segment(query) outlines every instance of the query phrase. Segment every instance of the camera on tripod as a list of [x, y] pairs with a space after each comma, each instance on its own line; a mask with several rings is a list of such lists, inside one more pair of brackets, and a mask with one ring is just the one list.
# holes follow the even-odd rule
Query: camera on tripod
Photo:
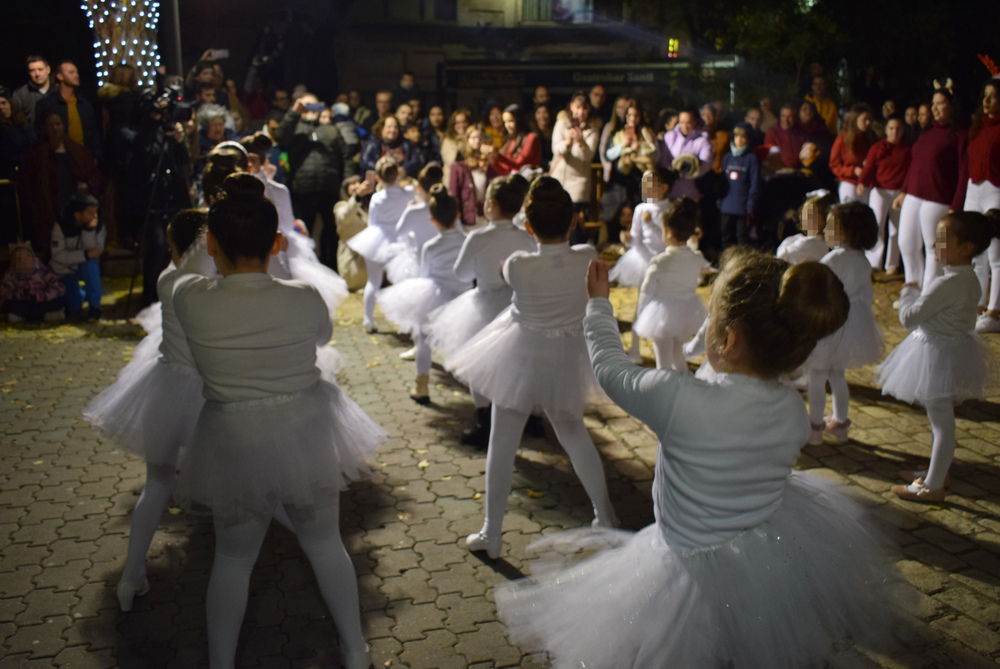
[[183, 124], [191, 120], [193, 103], [184, 100], [183, 87], [179, 84], [170, 84], [168, 85], [158, 85], [143, 92], [139, 100], [138, 108], [143, 122], [151, 120], [161, 122], [165, 128], [172, 129], [175, 123]]

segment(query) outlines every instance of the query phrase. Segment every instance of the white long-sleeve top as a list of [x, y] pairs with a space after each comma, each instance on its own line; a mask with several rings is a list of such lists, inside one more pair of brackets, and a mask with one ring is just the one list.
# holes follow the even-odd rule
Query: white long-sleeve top
[[633, 215], [630, 231], [632, 238], [631, 247], [635, 248], [650, 258], [664, 251], [667, 247], [663, 241], [663, 232], [662, 223], [663, 215], [673, 209], [673, 202], [665, 197], [661, 200], [648, 200], [636, 206]]
[[430, 240], [438, 234], [438, 230], [432, 222], [428, 203], [419, 201], [408, 204], [401, 215], [396, 225], [395, 234], [398, 241], [409, 243], [409, 235], [413, 232], [413, 248], [418, 252]]
[[169, 363], [184, 365], [190, 367], [196, 367], [195, 361], [188, 344], [186, 336], [177, 318], [173, 303], [173, 290], [176, 280], [183, 275], [183, 271], [171, 266], [161, 273], [157, 283], [157, 290], [160, 297], [162, 322], [162, 338], [159, 348], [162, 359]]
[[666, 299], [678, 297], [685, 297], [695, 294], [701, 272], [708, 264], [700, 251], [693, 250], [685, 245], [668, 247], [652, 259], [648, 267], [641, 286], [638, 304], [638, 312], [652, 299]]
[[241, 273], [215, 280], [196, 275], [187, 275], [176, 278], [173, 291], [173, 305], [179, 322], [185, 333], [196, 365], [204, 381], [204, 395], [207, 400], [226, 402], [250, 401], [305, 391], [319, 380], [320, 372], [316, 365], [316, 346], [327, 344], [332, 334], [332, 325], [326, 305], [315, 288], [302, 281], [282, 281], [261, 273]]
[[631, 415], [647, 424], [659, 438], [653, 493], [655, 518], [663, 540], [673, 548], [692, 549], [716, 546], [766, 521], [781, 505], [785, 481], [811, 431], [807, 414], [799, 393], [777, 382], [736, 374], [720, 374], [716, 383], [709, 384], [686, 374], [637, 366], [625, 354], [610, 301], [595, 297], [587, 306], [584, 330], [597, 379], [610, 398]]
[[586, 279], [589, 262], [597, 258], [597, 251], [589, 245], [579, 245], [571, 247], [567, 243], [557, 244], [539, 244], [536, 252], [514, 252], [503, 265], [503, 278], [513, 288], [512, 313], [516, 319], [530, 328], [556, 331], [580, 327], [587, 303]]
[[404, 188], [393, 184], [372, 195], [369, 205], [368, 220], [368, 225], [381, 228], [386, 239], [394, 240], [396, 227], [401, 215], [413, 198], [413, 188]]
[[944, 265], [942, 276], [936, 277], [922, 292], [914, 286], [904, 286], [900, 295], [899, 318], [902, 325], [908, 329], [919, 328], [932, 335], [955, 337], [972, 333], [975, 328], [978, 304], [981, 296], [981, 287], [971, 265]]
[[439, 286], [457, 293], [470, 289], [472, 285], [471, 280], [462, 280], [456, 275], [454, 267], [465, 240], [465, 232], [456, 227], [442, 231], [436, 236], [424, 244], [421, 251], [420, 270], [420, 277], [433, 279]]
[[460, 279], [468, 281], [475, 280], [477, 288], [481, 290], [496, 290], [508, 287], [501, 275], [501, 270], [506, 260], [516, 251], [531, 253], [537, 251], [538, 245], [534, 238], [508, 220], [497, 220], [484, 227], [468, 234], [454, 267], [455, 273]]
[[821, 262], [829, 267], [837, 276], [843, 284], [844, 289], [851, 303], [851, 311], [848, 318], [854, 317], [856, 309], [864, 309], [871, 310], [874, 298], [873, 286], [871, 279], [871, 267], [863, 251], [847, 247], [839, 247], [832, 250], [822, 258]]
[[792, 264], [798, 264], [805, 261], [820, 261], [829, 251], [829, 247], [823, 235], [808, 236], [801, 233], [791, 236], [782, 241], [777, 250], [776, 257]]

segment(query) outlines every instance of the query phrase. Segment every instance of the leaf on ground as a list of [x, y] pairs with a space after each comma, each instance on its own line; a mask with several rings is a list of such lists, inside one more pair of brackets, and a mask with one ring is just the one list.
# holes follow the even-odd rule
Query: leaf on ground
[[527, 494], [529, 498], [541, 498], [547, 495], [545, 492], [541, 492], [528, 489]]
[[478, 492], [474, 494], [473, 497], [474, 500], [478, 500], [482, 498], [483, 496], [483, 494]]
[[33, 462], [33, 465], [40, 465], [44, 464], [44, 460], [37, 460]]
[[397, 515], [398, 520], [405, 521], [409, 520], [413, 518], [413, 514], [406, 512], [401, 511]]
[[423, 454], [428, 452], [428, 449], [415, 449], [415, 452], [418, 454]]
[[168, 512], [172, 515], [178, 515], [182, 513], [182, 509], [180, 508], [174, 507], [170, 507], [168, 508]]
[[380, 367], [382, 363], [374, 361], [373, 361], [370, 361], [366, 362], [366, 368], [371, 368]]
[[417, 465], [417, 467], [421, 469], [425, 469], [429, 467], [430, 466], [430, 462], [429, 461], [425, 459], [426, 460], [421, 460]]

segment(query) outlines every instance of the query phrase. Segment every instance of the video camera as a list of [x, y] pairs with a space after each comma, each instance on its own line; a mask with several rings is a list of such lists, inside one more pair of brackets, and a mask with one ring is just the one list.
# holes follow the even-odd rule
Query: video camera
[[158, 120], [166, 127], [171, 128], [178, 122], [183, 124], [191, 119], [193, 104], [184, 100], [183, 86], [176, 84], [164, 85], [158, 84], [154, 87], [144, 90], [140, 97], [138, 107], [139, 112], [143, 121]]

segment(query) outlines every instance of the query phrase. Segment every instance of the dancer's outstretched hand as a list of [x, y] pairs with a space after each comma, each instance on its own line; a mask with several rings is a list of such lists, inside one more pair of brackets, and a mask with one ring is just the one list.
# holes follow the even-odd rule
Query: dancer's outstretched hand
[[588, 266], [587, 285], [588, 296], [591, 298], [599, 297], [608, 298], [610, 293], [608, 274], [608, 266], [604, 261], [598, 260], [592, 260]]

